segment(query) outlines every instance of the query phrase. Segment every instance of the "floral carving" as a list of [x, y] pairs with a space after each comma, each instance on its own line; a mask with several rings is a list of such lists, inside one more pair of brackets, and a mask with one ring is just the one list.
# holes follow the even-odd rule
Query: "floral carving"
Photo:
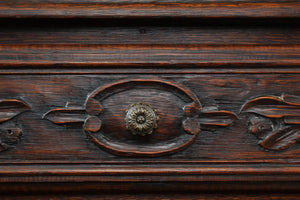
[[273, 150], [279, 150], [286, 149], [295, 143], [300, 140], [300, 97], [289, 95], [284, 94], [280, 96], [264, 96], [253, 99], [247, 102], [242, 108], [242, 112], [250, 113], [255, 114], [249, 118], [249, 128], [250, 132], [254, 134], [259, 140], [259, 145], [266, 149]]
[[[0, 100], [0, 124], [1, 124], [9, 120], [25, 111], [29, 110], [30, 108], [31, 107], [22, 101], [14, 99], [6, 99], [4, 100]], [[1, 128], [0, 131], [0, 151], [6, 150], [7, 149], [12, 145], [17, 143], [22, 133], [21, 129], [17, 127], [7, 127], [5, 128]]]

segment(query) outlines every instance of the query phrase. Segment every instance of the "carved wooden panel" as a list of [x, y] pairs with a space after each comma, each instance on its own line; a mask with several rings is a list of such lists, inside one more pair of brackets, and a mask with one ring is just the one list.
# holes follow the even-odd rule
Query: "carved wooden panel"
[[[63, 160], [71, 156], [76, 160], [84, 160], [96, 162], [110, 161], [116, 158], [113, 154], [120, 156], [158, 156], [178, 152], [169, 156], [161, 156], [160, 160], [192, 159], [194, 161], [209, 161], [224, 160], [224, 154], [227, 160], [251, 160], [255, 161], [266, 159], [274, 161], [288, 158], [295, 159], [299, 158], [299, 145], [290, 145], [297, 141], [298, 96], [300, 91], [297, 83], [286, 89], [286, 82], [298, 83], [300, 77], [296, 74], [249, 74], [241, 76], [240, 74], [195, 74], [169, 75], [144, 75], [139, 78], [133, 74], [121, 74], [112, 76], [100, 73], [91, 75], [67, 74], [50, 75], [51, 82], [48, 75], [2, 75], [0, 89], [3, 95], [10, 91], [10, 96], [21, 96], [31, 105], [32, 109], [26, 113], [26, 118], [22, 117], [18, 118], [22, 127], [24, 136], [21, 143], [13, 150], [0, 155], [0, 160], [5, 162], [9, 160], [32, 161], [37, 159], [58, 161]], [[125, 119], [126, 113], [132, 103], [148, 102], [160, 118], [152, 134], [145, 136], [133, 135], [126, 127]], [[249, 128], [261, 139], [278, 132], [277, 136], [271, 137], [268, 143], [259, 142], [261, 149], [257, 144], [257, 139], [255, 135], [249, 134]], [[289, 95], [277, 96], [261, 96], [261, 94], [274, 94], [274, 90], [279, 95], [284, 93]], [[286, 138], [277, 144], [273, 142], [280, 136]], [[286, 147], [286, 151], [272, 152], [266, 150], [282, 149]], [[264, 127], [261, 132], [256, 129], [261, 123]], [[9, 79], [10, 85], [6, 85]], [[127, 159], [121, 157], [117, 159]]]
[[13, 0], [0, 3], [0, 198], [22, 198], [16, 193], [27, 194], [29, 199], [39, 194], [38, 198], [64, 198], [71, 194], [87, 194], [87, 198], [94, 198], [93, 194], [101, 194], [105, 197], [130, 197], [130, 192], [139, 198], [147, 192], [152, 199], [154, 193], [163, 193], [175, 197], [197, 198], [206, 197], [223, 198], [222, 193], [230, 194], [237, 192], [239, 198], [259, 196], [267, 200], [271, 193], [280, 193], [278, 197], [297, 197], [300, 190], [300, 74], [299, 66], [300, 34], [299, 24], [300, 8], [298, 1], [264, 0], [257, 2], [250, 0], [97, 0]]
[[[167, 80], [154, 79], [133, 79], [129, 80], [125, 80], [100, 87], [90, 94], [86, 100], [84, 108], [75, 108], [69, 107], [53, 109], [45, 114], [44, 118], [49, 120], [57, 124], [76, 123], [84, 123], [83, 128], [92, 141], [102, 148], [117, 155], [136, 156], [155, 156], [173, 153], [185, 148], [196, 139], [196, 137], [200, 132], [201, 126], [209, 126], [214, 127], [221, 126], [225, 127], [229, 125], [237, 118], [235, 114], [229, 111], [221, 111], [215, 110], [213, 111], [201, 112], [202, 108], [201, 104], [195, 94], [187, 88], [178, 83]], [[151, 129], [151, 136], [147, 132], [147, 137], [139, 137], [146, 134], [130, 134], [126, 127], [126, 117], [129, 107], [134, 102], [146, 102], [154, 107], [159, 118], [151, 119], [145, 119], [145, 123], [155, 123], [156, 130]], [[137, 118], [138, 116], [145, 117], [145, 113], [133, 115]], [[131, 119], [135, 122], [138, 125], [137, 119]], [[159, 123], [155, 121], [159, 119]], [[149, 120], [156, 120], [152, 122]]]

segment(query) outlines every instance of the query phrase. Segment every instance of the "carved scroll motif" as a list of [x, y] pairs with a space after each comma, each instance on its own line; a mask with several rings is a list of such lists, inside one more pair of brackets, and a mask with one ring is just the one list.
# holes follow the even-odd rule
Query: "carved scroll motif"
[[[0, 100], [0, 124], [4, 123], [4, 122], [8, 121], [21, 113], [30, 109], [30, 106], [25, 103], [22, 101], [14, 99], [7, 99], [3, 100]], [[22, 133], [21, 129], [17, 127], [8, 127], [4, 128], [0, 128], [0, 151], [2, 151], [6, 150], [12, 145], [17, 143]]]
[[284, 94], [281, 96], [262, 96], [251, 100], [246, 103], [242, 108], [242, 112], [250, 113], [255, 114], [249, 118], [249, 128], [250, 132], [257, 136], [259, 140], [259, 145], [266, 149], [273, 150], [279, 150], [286, 149], [298, 141], [300, 141], [300, 97], [289, 95]]
[[[217, 127], [225, 127], [231, 125], [238, 117], [230, 111], [218, 110], [207, 112], [203, 111], [201, 104], [195, 94], [186, 87], [176, 82], [166, 80], [140, 79], [131, 79], [110, 84], [96, 89], [87, 99], [84, 107], [71, 107], [67, 105], [65, 108], [58, 108], [51, 110], [44, 115], [44, 118], [49, 120], [57, 124], [82, 123], [84, 131], [95, 144], [107, 151], [114, 154], [124, 156], [159, 156], [177, 152], [189, 146], [195, 139], [200, 132], [202, 127], [213, 129]], [[159, 118], [158, 124], [157, 128], [150, 129], [152, 134], [145, 134], [145, 137], [140, 134], [133, 134], [126, 127], [126, 122], [125, 117], [128, 112], [128, 105], [136, 102], [142, 102], [153, 105], [156, 110], [155, 112]], [[109, 102], [111, 107], [103, 106], [103, 101]]]

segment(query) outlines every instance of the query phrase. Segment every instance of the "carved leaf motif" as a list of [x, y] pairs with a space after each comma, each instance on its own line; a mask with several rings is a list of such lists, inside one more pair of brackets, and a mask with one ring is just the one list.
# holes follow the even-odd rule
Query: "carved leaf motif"
[[3, 122], [4, 122], [16, 116], [25, 111], [30, 109], [30, 106], [25, 103], [22, 101], [14, 99], [7, 99], [5, 100], [1, 100], [0, 103], [0, 123]]
[[205, 112], [201, 113], [201, 116], [199, 120], [201, 124], [201, 125], [208, 126], [223, 126], [223, 127], [231, 125], [233, 122], [234, 121], [238, 119], [238, 117], [232, 112], [224, 110], [220, 110], [222, 111], [215, 111]]
[[[294, 96], [286, 95], [282, 95], [281, 97], [271, 96], [267, 96], [259, 97], [249, 101], [242, 107], [242, 111], [245, 112], [253, 113], [261, 115], [270, 118], [282, 118], [286, 116], [293, 116], [297, 118], [293, 118], [294, 120], [300, 117], [300, 98]], [[294, 122], [295, 123], [298, 121]]]
[[[251, 126], [250, 131], [262, 140], [258, 143], [264, 148], [272, 150], [277, 150], [286, 149], [299, 140], [300, 136], [300, 126], [296, 126], [300, 124], [300, 97], [289, 95], [282, 94], [281, 97], [273, 96], [265, 96], [256, 98], [249, 101], [241, 108], [243, 112], [253, 113], [261, 116], [261, 118], [255, 117], [250, 119]], [[268, 119], [272, 117], [272, 120]]]
[[59, 108], [51, 110], [44, 115], [43, 118], [48, 120], [56, 124], [75, 123], [82, 123], [86, 120], [87, 116], [87, 115], [84, 109], [78, 108], [71, 108], [73, 109], [65, 108]]
[[263, 105], [277, 105], [282, 103], [282, 98], [275, 96], [263, 96], [261, 97], [255, 98], [249, 101], [244, 104], [241, 110], [242, 111], [248, 110], [256, 106]]
[[300, 127], [286, 127], [286, 128], [278, 130], [270, 135], [265, 139], [260, 142], [260, 145], [265, 148], [267, 149], [274, 150], [280, 150], [285, 149], [289, 147], [293, 144], [299, 140], [300, 136]]

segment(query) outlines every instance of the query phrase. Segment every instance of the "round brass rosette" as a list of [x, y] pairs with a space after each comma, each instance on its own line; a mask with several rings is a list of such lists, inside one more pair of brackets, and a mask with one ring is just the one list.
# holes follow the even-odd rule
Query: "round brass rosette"
[[125, 124], [126, 122], [126, 128], [131, 131], [131, 134], [144, 136], [148, 134], [151, 134], [156, 127], [157, 129], [157, 123], [159, 119], [159, 118], [155, 112], [155, 110], [151, 108], [150, 104], [145, 104], [141, 102], [137, 104], [132, 104], [130, 109], [126, 111]]

